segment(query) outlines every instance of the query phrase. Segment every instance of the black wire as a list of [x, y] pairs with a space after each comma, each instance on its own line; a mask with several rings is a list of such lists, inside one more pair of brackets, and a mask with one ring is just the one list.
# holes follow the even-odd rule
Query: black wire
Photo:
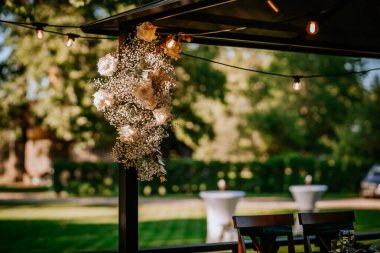
[[252, 69], [246, 68], [241, 67], [228, 64], [216, 61], [209, 59], [196, 56], [187, 54], [185, 53], [181, 53], [181, 54], [186, 56], [189, 57], [202, 60], [213, 63], [229, 67], [241, 70], [247, 71], [264, 74], [275, 76], [285, 77], [289, 78], [293, 78], [295, 76], [293, 75], [288, 75], [277, 73], [264, 71]]
[[364, 74], [369, 72], [372, 71], [380, 70], [380, 67], [375, 67], [377, 68], [368, 69], [359, 71], [341, 72], [342, 73], [325, 74], [313, 75], [299, 76], [302, 78], [308, 78], [325, 77], [335, 77], [351, 75], [358, 74]]
[[[380, 67], [365, 70], [357, 71], [345, 72], [328, 74], [308, 75], [289, 75], [271, 72], [253, 69], [245, 68], [216, 61], [209, 59], [205, 58], [184, 53], [181, 53], [182, 55], [193, 58], [213, 63], [224, 66], [246, 71], [263, 74], [274, 76], [284, 77], [289, 78], [306, 78], [329, 77], [335, 77], [351, 75], [358, 74], [363, 74], [372, 71], [380, 70]], [[0, 20], [0, 23], [5, 23], [14, 25], [29, 29], [35, 30], [38, 24], [45, 26], [55, 27], [80, 28], [79, 26], [63, 25], [53, 25], [42, 23], [29, 23]], [[57, 32], [58, 31], [46, 30], [45, 29], [42, 31], [49, 33], [65, 36], [69, 36], [72, 35], [76, 38], [89, 39], [117, 39], [110, 37], [104, 37], [82, 36], [77, 34]]]
[[14, 21], [0, 20], [0, 23], [7, 23], [17, 25], [24, 25], [37, 26], [35, 25], [39, 24], [43, 26], [55, 27], [64, 28], [75, 28], [79, 29], [80, 27], [81, 26], [69, 25], [55, 25], [44, 23], [34, 22], [30, 23], [24, 22], [18, 22]]
[[220, 62], [205, 58], [188, 54], [184, 53], [181, 53], [182, 55], [193, 58], [197, 59], [202, 60], [220, 65], [229, 67], [241, 70], [257, 73], [269, 75], [276, 76], [291, 78], [307, 78], [328, 77], [337, 77], [350, 75], [359, 74], [363, 74], [372, 71], [380, 70], [380, 67], [369, 69], [358, 71], [345, 72], [337, 73], [326, 74], [310, 75], [289, 75], [271, 72], [264, 71], [253, 69], [245, 68]]
[[52, 27], [63, 28], [74, 28], [78, 29], [82, 28], [80, 26], [68, 25], [53, 25], [47, 24], [46, 26]]
[[[0, 20], [0, 23], [5, 23], [18, 26], [20, 27], [27, 28], [33, 30], [37, 29], [36, 28], [36, 25], [41, 23], [29, 23], [17, 22], [2, 20]], [[107, 37], [88, 36], [83, 36], [76, 34], [74, 34], [76, 38], [91, 39], [110, 39], [112, 40], [117, 38]], [[44, 32], [60, 35], [65, 36], [69, 36], [69, 33], [65, 33], [49, 30], [43, 29]], [[56, 27], [65, 27], [63, 26], [58, 26], [46, 24], [45, 26]]]

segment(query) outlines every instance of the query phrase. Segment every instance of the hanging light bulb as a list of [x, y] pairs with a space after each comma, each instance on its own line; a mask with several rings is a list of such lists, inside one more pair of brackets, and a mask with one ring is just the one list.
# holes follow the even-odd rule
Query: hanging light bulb
[[36, 31], [37, 39], [42, 40], [44, 36], [43, 32], [43, 28], [36, 28]]
[[37, 39], [42, 40], [44, 36], [43, 29], [47, 24], [45, 23], [33, 23], [33, 24], [36, 28], [36, 33]]
[[166, 48], [171, 49], [173, 49], [176, 45], [177, 41], [176, 40], [177, 36], [175, 35], [173, 36], [169, 36], [165, 43]]
[[269, 5], [274, 12], [279, 13], [279, 9], [271, 0], [267, 0], [268, 5]]
[[295, 91], [299, 91], [300, 90], [302, 85], [301, 84], [300, 77], [298, 76], [293, 77], [294, 79], [293, 88]]
[[68, 47], [71, 47], [73, 44], [75, 40], [78, 36], [79, 35], [68, 33], [70, 34], [66, 34], [68, 35], [68, 39], [66, 43], [67, 48]]
[[309, 21], [307, 24], [307, 25], [306, 29], [308, 34], [311, 35], [316, 35], [318, 33], [319, 29], [318, 22], [314, 21]]

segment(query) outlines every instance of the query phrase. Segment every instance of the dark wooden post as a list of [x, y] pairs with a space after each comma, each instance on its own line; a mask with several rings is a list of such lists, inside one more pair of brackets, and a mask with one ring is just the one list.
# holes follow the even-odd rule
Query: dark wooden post
[[124, 168], [125, 165], [119, 164], [119, 253], [138, 253], [138, 191], [137, 172], [135, 168]]
[[[138, 253], [138, 189], [137, 172], [135, 168], [126, 168], [123, 164], [119, 164], [119, 253]], [[119, 49], [125, 43], [127, 35], [129, 31], [123, 25], [119, 25]]]

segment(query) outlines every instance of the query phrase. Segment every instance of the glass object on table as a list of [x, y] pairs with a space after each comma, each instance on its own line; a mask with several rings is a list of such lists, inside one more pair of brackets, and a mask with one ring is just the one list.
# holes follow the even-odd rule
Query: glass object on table
[[339, 233], [339, 239], [341, 247], [343, 246], [348, 247], [354, 247], [355, 241], [355, 234], [354, 230], [340, 230]]
[[376, 242], [370, 245], [368, 249], [369, 249], [369, 252], [374, 253], [380, 253], [380, 241], [379, 241], [377, 242]]

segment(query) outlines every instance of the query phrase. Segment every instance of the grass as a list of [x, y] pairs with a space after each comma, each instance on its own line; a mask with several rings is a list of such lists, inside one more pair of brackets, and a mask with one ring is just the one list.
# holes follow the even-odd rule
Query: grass
[[[115, 249], [118, 243], [117, 206], [78, 206], [59, 204], [35, 204], [33, 205], [0, 205], [0, 252], [15, 253], [24, 252], [53, 253], [87, 251], [103, 249]], [[155, 202], [142, 205], [139, 210], [139, 233], [140, 247], [145, 247], [184, 244], [203, 243], [206, 236], [206, 228], [205, 211], [203, 207], [191, 205], [187, 199], [179, 203], [173, 202]], [[380, 211], [361, 210], [355, 211], [357, 216], [356, 231], [378, 231], [380, 227]], [[239, 210], [238, 214], [258, 214], [256, 210]], [[285, 213], [293, 210], [275, 210], [271, 213]]]
[[[277, 193], [246, 193], [246, 197], [260, 197], [264, 198], [271, 197], [288, 199], [292, 199], [291, 193], [289, 192], [281, 192]], [[354, 198], [359, 197], [359, 193], [336, 193], [326, 192], [328, 193], [324, 193], [321, 197], [323, 199], [338, 198], [342, 199], [343, 198]], [[195, 198], [199, 197], [199, 193], [190, 193], [186, 194], [182, 193], [178, 193], [176, 194], [169, 194], [165, 195], [165, 198], [171, 198], [175, 199], [179, 198], [183, 199], [184, 198]], [[161, 196], [157, 195], [152, 195], [150, 196], [143, 196], [141, 197], [148, 198], [157, 198]]]

